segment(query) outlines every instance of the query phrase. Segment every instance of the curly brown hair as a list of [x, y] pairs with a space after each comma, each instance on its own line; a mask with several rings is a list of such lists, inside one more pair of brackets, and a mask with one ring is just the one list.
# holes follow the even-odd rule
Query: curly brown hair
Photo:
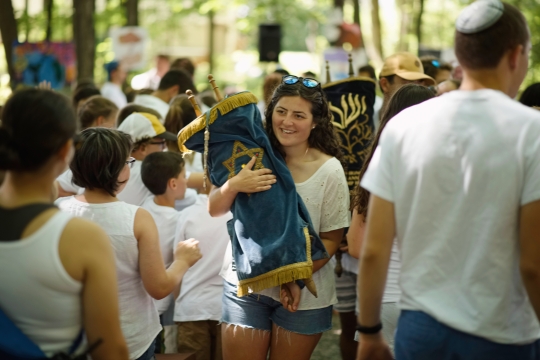
[[359, 185], [370, 163], [376, 149], [379, 143], [380, 137], [383, 130], [389, 121], [396, 115], [406, 108], [413, 106], [435, 97], [434, 92], [428, 88], [421, 85], [413, 84], [407, 84], [397, 90], [392, 96], [385, 110], [381, 117], [379, 128], [371, 144], [359, 176], [359, 181], [352, 198], [351, 203], [351, 210], [357, 210], [358, 213], [364, 216], [364, 220], [366, 219], [369, 200], [370, 192]]
[[343, 155], [340, 146], [339, 139], [331, 122], [332, 116], [326, 96], [319, 86], [315, 88], [307, 88], [300, 82], [290, 85], [282, 83], [275, 89], [271, 99], [265, 111], [266, 125], [266, 131], [273, 147], [285, 158], [285, 153], [282, 146], [279, 142], [274, 133], [271, 119], [275, 107], [277, 103], [282, 97], [289, 96], [293, 97], [298, 96], [306, 100], [311, 102], [312, 106], [311, 110], [314, 122], [317, 126], [311, 130], [308, 140], [309, 147], [317, 149], [326, 154], [337, 158], [343, 164]]

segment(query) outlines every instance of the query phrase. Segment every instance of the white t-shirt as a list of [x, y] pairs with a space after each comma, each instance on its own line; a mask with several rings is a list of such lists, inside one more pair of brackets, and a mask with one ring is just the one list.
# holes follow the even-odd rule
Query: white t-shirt
[[199, 239], [199, 247], [203, 256], [195, 265], [191, 267], [183, 277], [180, 294], [175, 303], [174, 321], [182, 322], [189, 321], [214, 320], [219, 321], [221, 317], [221, 307], [223, 287], [223, 281], [219, 274], [226, 248], [230, 241], [227, 229], [227, 221], [233, 217], [230, 212], [220, 217], [211, 217], [207, 209], [208, 196], [200, 194], [195, 204], [187, 208], [180, 213], [174, 246], [179, 242], [191, 238]]
[[[165, 266], [167, 268], [171, 265], [174, 259], [174, 253], [173, 243], [180, 213], [175, 208], [158, 205], [154, 202], [155, 196], [152, 195], [144, 201], [141, 207], [149, 211], [155, 222], [158, 230], [160, 246], [161, 251]], [[173, 299], [172, 293], [164, 299], [159, 300], [155, 300], [156, 307], [160, 315], [164, 313], [168, 308]]]
[[72, 171], [69, 169], [63, 173], [59, 176], [56, 179], [59, 184], [64, 191], [70, 192], [74, 194], [80, 194], [84, 192], [84, 188], [78, 186], [74, 184], [73, 185], [72, 178], [73, 180], [73, 175]]
[[203, 157], [201, 153], [197, 152], [194, 152], [193, 161], [191, 161], [187, 158], [184, 158], [185, 162], [186, 174], [186, 178], [188, 178], [188, 172], [191, 173], [203, 173], [204, 171], [203, 164], [203, 160], [202, 162]]
[[400, 281], [402, 295], [399, 306], [403, 309], [423, 311], [452, 328], [500, 343], [513, 344], [528, 343], [540, 338], [540, 327], [521, 280], [519, 269], [518, 223], [520, 206], [540, 199], [540, 113], [524, 106], [497, 91], [484, 89], [476, 91], [454, 91], [405, 110], [390, 121], [382, 134], [379, 146], [361, 183], [371, 193], [393, 203], [395, 209], [397, 238], [402, 262]]
[[132, 168], [130, 170], [130, 177], [125, 187], [117, 196], [118, 199], [127, 203], [134, 205], [141, 206], [147, 198], [152, 196], [152, 194], [144, 184], [141, 175], [141, 171], [142, 161], [137, 160], [133, 164]]
[[[349, 190], [342, 165], [336, 158], [332, 158], [327, 161], [307, 180], [301, 183], [296, 183], [296, 190], [304, 202], [311, 218], [314, 230], [318, 233], [330, 231], [348, 227], [350, 223], [349, 200]], [[299, 310], [307, 310], [323, 308], [337, 303], [335, 287], [334, 266], [333, 262], [329, 262], [312, 275], [319, 295], [316, 299], [305, 287], [302, 291]], [[223, 273], [225, 280], [236, 285], [238, 281], [236, 274], [232, 269], [232, 255], [227, 255], [231, 258], [224, 261], [230, 264]], [[278, 301], [280, 297], [279, 287], [274, 287], [260, 292], [260, 294], [269, 296]]]
[[131, 82], [131, 86], [134, 90], [149, 89], [155, 90], [158, 88], [161, 78], [161, 77], [157, 75], [157, 68], [153, 68], [145, 72], [137, 75], [132, 78]]
[[118, 108], [121, 109], [127, 105], [127, 99], [120, 86], [116, 84], [109, 82], [105, 82], [100, 91], [102, 96], [106, 98], [115, 103]]
[[160, 120], [162, 124], [170, 108], [169, 104], [158, 98], [152, 95], [137, 95], [134, 100], [134, 103], [143, 106], [150, 108], [159, 112], [162, 118]]

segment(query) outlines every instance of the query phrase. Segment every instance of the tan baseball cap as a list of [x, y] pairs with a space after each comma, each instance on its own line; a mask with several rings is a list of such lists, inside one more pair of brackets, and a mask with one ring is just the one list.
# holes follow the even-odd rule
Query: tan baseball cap
[[404, 52], [399, 52], [392, 55], [385, 59], [383, 67], [380, 74], [380, 77], [387, 76], [396, 75], [406, 80], [414, 81], [419, 80], [425, 80], [431, 83], [430, 85], [435, 85], [436, 83], [434, 79], [424, 73], [423, 66], [419, 58], [410, 53]]

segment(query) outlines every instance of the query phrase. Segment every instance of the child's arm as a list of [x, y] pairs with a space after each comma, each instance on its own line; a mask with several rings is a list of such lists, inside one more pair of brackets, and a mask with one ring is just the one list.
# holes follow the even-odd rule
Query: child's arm
[[270, 169], [262, 169], [253, 171], [252, 168], [257, 160], [254, 156], [247, 165], [235, 176], [227, 181], [221, 188], [213, 187], [209, 196], [208, 209], [211, 216], [216, 217], [226, 214], [230, 209], [238, 193], [253, 193], [265, 191], [270, 189], [272, 184], [276, 183], [276, 178]]
[[174, 252], [174, 261], [166, 271], [159, 245], [159, 238], [157, 229], [154, 221], [151, 215], [145, 210], [141, 208], [137, 212], [135, 218], [134, 233], [138, 242], [139, 254], [139, 265], [141, 277], [145, 288], [149, 295], [156, 299], [162, 299], [171, 293], [180, 282], [186, 271], [199, 260], [202, 256], [198, 247], [198, 241], [191, 239], [178, 243]]

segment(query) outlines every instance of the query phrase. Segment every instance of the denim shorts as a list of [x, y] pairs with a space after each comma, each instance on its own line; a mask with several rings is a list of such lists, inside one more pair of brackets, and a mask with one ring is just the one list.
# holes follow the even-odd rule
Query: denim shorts
[[430, 360], [434, 359], [441, 360], [540, 360], [540, 340], [524, 345], [513, 345], [496, 343], [483, 338], [462, 332], [446, 326], [424, 312], [418, 311], [403, 310], [399, 318], [395, 342], [395, 350], [396, 360]]
[[222, 301], [222, 317], [221, 322], [233, 325], [237, 325], [243, 327], [268, 331], [272, 331], [272, 323], [288, 331], [300, 334], [307, 335], [319, 334], [332, 328], [332, 306], [319, 309], [309, 310], [299, 310], [293, 313], [283, 308], [280, 302], [276, 301], [270, 297], [264, 295], [252, 294], [241, 297], [237, 297], [237, 286], [224, 281], [224, 289]]

